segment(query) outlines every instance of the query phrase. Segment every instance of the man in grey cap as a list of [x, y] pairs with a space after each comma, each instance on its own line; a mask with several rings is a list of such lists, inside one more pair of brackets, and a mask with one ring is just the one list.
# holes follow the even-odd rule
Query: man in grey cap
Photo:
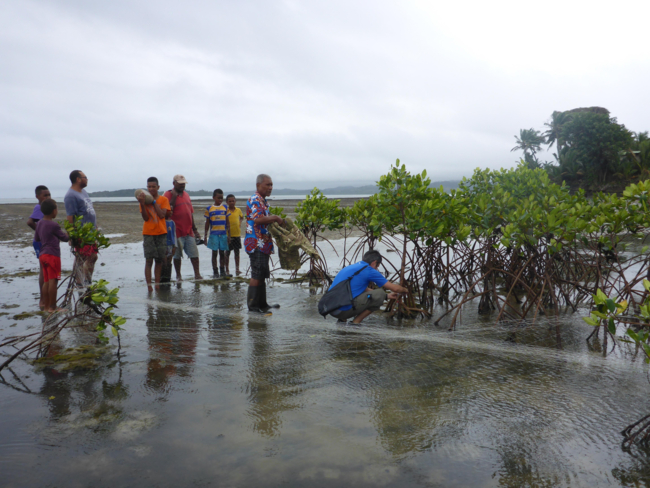
[[172, 211], [171, 219], [175, 222], [176, 228], [177, 244], [174, 259], [174, 267], [176, 271], [177, 281], [182, 281], [181, 272], [181, 262], [183, 250], [190, 259], [194, 270], [195, 279], [202, 279], [199, 270], [199, 256], [195, 238], [200, 236], [194, 221], [193, 214], [194, 211], [189, 194], [185, 190], [187, 181], [183, 175], [178, 174], [173, 177], [173, 189], [166, 191], [164, 195], [169, 201]]

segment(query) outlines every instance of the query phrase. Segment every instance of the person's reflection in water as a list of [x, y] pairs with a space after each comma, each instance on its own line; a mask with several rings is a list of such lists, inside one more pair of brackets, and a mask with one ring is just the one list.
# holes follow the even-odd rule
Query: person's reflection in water
[[440, 420], [450, 416], [446, 410], [452, 403], [454, 395], [460, 395], [464, 388], [453, 377], [466, 376], [466, 369], [462, 369], [462, 361], [465, 357], [451, 351], [445, 351], [443, 363], [449, 363], [449, 370], [441, 375], [436, 360], [437, 356], [430, 356], [429, 351], [420, 344], [392, 339], [388, 340], [355, 330], [340, 329], [326, 341], [332, 352], [332, 358], [345, 368], [338, 373], [345, 377], [345, 384], [360, 395], [367, 396], [372, 411], [370, 418], [376, 429], [379, 442], [384, 449], [400, 460], [431, 448], [440, 434], [438, 430], [441, 425], [453, 435], [462, 435], [463, 423], [444, 422]]
[[206, 318], [208, 324], [209, 357], [218, 358], [217, 362], [213, 360], [209, 363], [219, 367], [211, 370], [209, 374], [225, 379], [233, 372], [221, 366], [231, 366], [232, 362], [228, 359], [241, 357], [242, 343], [242, 332], [244, 328], [244, 318], [238, 314], [238, 310], [245, 306], [245, 296], [241, 292], [239, 283], [232, 286], [228, 283], [215, 283], [212, 307], [214, 308], [214, 313]]
[[[69, 373], [53, 367], [45, 367], [42, 371], [44, 377], [44, 381], [39, 392], [47, 399], [50, 413], [52, 419], [58, 419], [71, 413], [71, 386], [68, 381]], [[65, 347], [59, 336], [51, 344], [43, 356], [45, 358], [51, 358], [62, 353]], [[42, 316], [42, 326], [44, 331], [48, 326], [47, 317]]]
[[181, 309], [148, 307], [147, 333], [150, 355], [147, 367], [146, 386], [165, 397], [170, 393], [170, 378], [174, 376], [185, 377], [191, 376], [194, 363], [199, 332], [198, 328], [199, 316], [196, 312], [188, 312]]
[[[43, 359], [53, 358], [58, 355], [69, 356], [61, 362], [56, 361], [42, 369], [44, 380], [39, 393], [47, 399], [52, 420], [59, 420], [73, 413], [76, 408], [84, 415], [93, 415], [96, 419], [103, 414], [121, 412], [120, 403], [129, 396], [128, 386], [123, 382], [121, 363], [119, 359], [115, 362], [112, 353], [100, 352], [105, 346], [94, 344], [88, 344], [89, 339], [95, 338], [95, 335], [81, 334], [78, 329], [73, 329], [72, 333], [68, 333], [64, 340], [60, 335], [55, 339], [47, 350], [43, 351]], [[90, 360], [82, 356], [95, 353], [99, 353]], [[112, 381], [116, 371], [117, 366], [118, 378]], [[71, 343], [75, 344], [74, 348], [67, 348]]]
[[218, 360], [211, 360], [209, 364], [219, 366], [210, 372], [218, 377], [224, 377], [232, 372], [223, 370], [222, 366], [233, 366], [229, 359], [240, 357], [242, 348], [242, 334], [244, 327], [244, 322], [242, 318], [237, 316], [225, 316], [217, 313], [207, 318], [208, 326], [208, 340], [210, 344], [209, 349], [210, 349], [209, 356]]
[[247, 387], [246, 390], [249, 402], [248, 414], [253, 420], [253, 430], [267, 437], [273, 437], [279, 435], [282, 424], [281, 414], [285, 411], [300, 408], [299, 404], [293, 401], [292, 397], [302, 392], [296, 385], [303, 382], [298, 378], [302, 373], [301, 362], [297, 360], [294, 354], [289, 354], [288, 361], [284, 361], [281, 352], [274, 350], [264, 316], [250, 316], [248, 320], [248, 329], [250, 340], [252, 344]]
[[69, 374], [50, 367], [45, 367], [42, 371], [44, 377], [44, 381], [41, 387], [40, 392], [47, 400], [51, 418], [55, 420], [70, 414], [71, 393], [70, 386], [68, 382], [68, 378]]

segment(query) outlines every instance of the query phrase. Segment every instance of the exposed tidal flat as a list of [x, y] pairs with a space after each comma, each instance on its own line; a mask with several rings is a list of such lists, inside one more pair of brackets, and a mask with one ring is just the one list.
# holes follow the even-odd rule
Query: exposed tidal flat
[[[142, 218], [139, 212], [139, 203], [133, 198], [128, 201], [110, 202], [97, 202], [93, 204], [97, 214], [97, 221], [99, 226], [105, 234], [111, 237], [111, 242], [115, 244], [142, 241]], [[37, 202], [34, 198], [33, 203], [22, 203], [0, 204], [0, 244], [19, 245], [29, 246], [32, 242], [33, 232], [25, 223]], [[202, 236], [205, 222], [204, 214], [205, 208], [213, 203], [211, 199], [194, 197], [193, 201], [195, 222]], [[300, 203], [300, 199], [271, 199], [269, 200], [271, 207], [282, 207], [289, 217], [294, 218], [296, 205]], [[358, 198], [338, 198], [341, 206], [351, 206]], [[65, 211], [62, 198], [59, 202], [59, 215], [57, 220], [65, 220]], [[237, 206], [245, 215], [246, 207], [246, 199], [237, 199]], [[325, 234], [334, 238], [335, 234]]]
[[[267, 317], [249, 315], [245, 310], [246, 283], [220, 281], [184, 282], [149, 296], [144, 283], [140, 217], [135, 203], [97, 204], [98, 222], [115, 243], [101, 253], [95, 276], [120, 287], [119, 313], [127, 318], [120, 357], [95, 347], [93, 332], [69, 331], [57, 346], [59, 365], [16, 360], [0, 380], [0, 474], [1, 486], [476, 486], [646, 486], [650, 479], [650, 466], [643, 451], [624, 452], [620, 446], [622, 428], [650, 412], [648, 368], [632, 346], [621, 344], [609, 354], [584, 342], [591, 329], [580, 318], [583, 313], [561, 315], [562, 348], [557, 347], [555, 318], [538, 320], [534, 327], [493, 326], [494, 316], [477, 316], [474, 303], [463, 311], [462, 322], [453, 333], [429, 320], [397, 321], [375, 313], [363, 328], [342, 327], [316, 314], [317, 295], [307, 287], [273, 282], [268, 295], [282, 307]], [[31, 233], [23, 222], [33, 206], [11, 206], [0, 207], [0, 226], [15, 233], [1, 243], [0, 337], [41, 330], [43, 318], [37, 314], [37, 264], [29, 247]], [[209, 251], [201, 246], [201, 271], [209, 272]], [[62, 245], [63, 269], [71, 269], [72, 258]], [[338, 270], [340, 257], [327, 250], [330, 267]], [[91, 354], [82, 363], [64, 354]], [[184, 261], [184, 275], [189, 279], [192, 268]], [[339, 252], [343, 242], [333, 241]]]

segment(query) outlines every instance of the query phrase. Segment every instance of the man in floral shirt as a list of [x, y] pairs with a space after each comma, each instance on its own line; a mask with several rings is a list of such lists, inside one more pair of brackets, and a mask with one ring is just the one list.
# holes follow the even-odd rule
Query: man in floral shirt
[[275, 222], [284, 226], [284, 221], [280, 216], [270, 215], [269, 208], [266, 198], [272, 194], [273, 184], [271, 177], [265, 174], [259, 174], [256, 180], [256, 193], [248, 199], [246, 215], [247, 223], [244, 245], [246, 251], [249, 255], [251, 262], [251, 278], [249, 284], [247, 303], [250, 312], [268, 313], [271, 308], [278, 308], [279, 305], [268, 305], [266, 297], [266, 278], [270, 278], [269, 260], [273, 250], [273, 243], [267, 225]]

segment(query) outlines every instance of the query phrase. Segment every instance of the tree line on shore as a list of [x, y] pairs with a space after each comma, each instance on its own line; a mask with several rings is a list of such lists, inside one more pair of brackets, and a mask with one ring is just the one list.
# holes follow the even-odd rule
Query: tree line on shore
[[[515, 136], [516, 144], [512, 151], [522, 151], [524, 161], [530, 169], [542, 168], [547, 171], [552, 181], [559, 183], [565, 181], [573, 188], [581, 187], [590, 190], [606, 189], [619, 190], [628, 183], [650, 178], [650, 137], [648, 131], [634, 132], [629, 130], [615, 118], [610, 116], [610, 111], [601, 107], [591, 107], [562, 111], [554, 111], [543, 132], [535, 129], [521, 129], [519, 135]], [[553, 154], [554, 161], [540, 161], [537, 154], [543, 145], [556, 150]]]

